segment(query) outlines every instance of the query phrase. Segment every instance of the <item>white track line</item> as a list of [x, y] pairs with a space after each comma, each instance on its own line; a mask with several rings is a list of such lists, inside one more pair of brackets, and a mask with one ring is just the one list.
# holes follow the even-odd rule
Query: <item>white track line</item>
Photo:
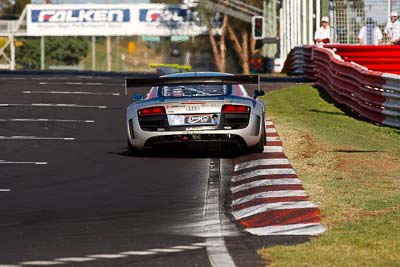
[[120, 93], [102, 93], [96, 92], [78, 91], [39, 91], [23, 91], [24, 94], [64, 94], [83, 95], [107, 95], [116, 96], [120, 96]]
[[204, 214], [206, 221], [204, 232], [206, 239], [206, 249], [209, 261], [212, 267], [217, 267], [221, 266], [226, 267], [234, 267], [236, 266], [228, 250], [223, 236], [221, 227], [220, 210], [219, 194], [220, 194], [219, 182], [218, 181], [219, 177], [211, 176], [211, 173], [216, 171], [214, 163], [210, 161], [210, 171], [207, 190], [206, 195], [206, 199], [204, 209]]
[[[11, 192], [11, 189], [0, 189], [0, 192]], [[1, 267], [1, 264], [0, 266]]]
[[12, 161], [0, 160], [0, 164], [26, 164], [41, 165], [46, 165], [49, 163], [47, 162], [24, 162]]
[[281, 141], [279, 137], [271, 137], [267, 136], [266, 138], [267, 142], [280, 141]]
[[284, 202], [270, 203], [266, 203], [250, 207], [236, 211], [232, 212], [232, 214], [235, 218], [236, 219], [240, 219], [261, 213], [276, 210], [300, 209], [313, 208], [317, 208], [317, 207], [313, 202], [309, 201], [299, 201], [297, 202]]
[[307, 224], [296, 224], [277, 226], [271, 226], [256, 228], [248, 228], [245, 230], [251, 233], [251, 234], [264, 236], [262, 235], [319, 235], [325, 232], [326, 228], [322, 225], [318, 223], [311, 223]]
[[79, 262], [77, 263], [92, 261], [96, 260], [95, 258], [79, 257], [71, 257], [69, 258], [63, 258], [55, 259], [55, 261], [66, 262]]
[[283, 151], [283, 147], [281, 146], [264, 146], [264, 150], [263, 153], [282, 153]]
[[266, 133], [277, 133], [277, 132], [275, 128], [266, 128]]
[[173, 247], [172, 248], [172, 249], [176, 249], [187, 250], [192, 250], [201, 249], [201, 247], [193, 246], [175, 246]]
[[87, 86], [85, 85], [94, 86], [122, 86], [126, 85], [122, 83], [102, 83], [84, 82], [39, 82], [40, 85], [72, 85]]
[[74, 138], [56, 137], [44, 137], [26, 136], [0, 136], [0, 140], [58, 140], [71, 141], [76, 139]]
[[23, 104], [12, 104], [2, 103], [1, 102], [0, 107], [62, 107], [81, 108], [95, 108], [104, 109], [108, 108], [107, 106], [103, 106], [87, 105], [66, 104], [55, 104], [41, 103]]
[[30, 261], [26, 262], [22, 262], [18, 264], [25, 265], [42, 266], [58, 265], [63, 264], [64, 264], [64, 262], [48, 261]]
[[157, 254], [156, 252], [146, 251], [128, 251], [124, 252], [119, 253], [123, 255], [134, 256], [139, 256], [152, 255]]
[[231, 192], [234, 193], [240, 192], [245, 190], [252, 189], [258, 187], [266, 186], [285, 185], [301, 185], [302, 183], [300, 179], [296, 178], [283, 178], [281, 179], [267, 179], [256, 181], [250, 183], [246, 183], [242, 185], [234, 186], [236, 187], [231, 187]]
[[273, 166], [274, 165], [286, 165], [290, 164], [289, 160], [287, 159], [257, 159], [259, 160], [254, 160], [237, 164], [235, 166], [235, 171], [237, 171], [245, 169], [263, 165]]
[[117, 254], [98, 254], [96, 255], [88, 255], [87, 257], [91, 258], [100, 259], [114, 259], [127, 257], [129, 255]]
[[295, 197], [299, 196], [303, 197], [307, 195], [304, 190], [282, 190], [278, 191], [270, 191], [257, 193], [245, 196], [245, 197], [234, 199], [232, 201], [232, 206], [238, 205], [252, 200], [259, 199], [277, 198], [280, 197]]
[[42, 260], [21, 262], [16, 265], [8, 265], [0, 264], [0, 267], [20, 267], [29, 265], [40, 266], [55, 265], [77, 263], [82, 263], [91, 261], [104, 260], [109, 260], [129, 257], [130, 256], [143, 256], [160, 254], [165, 253], [169, 253], [182, 252], [187, 250], [202, 249], [207, 245], [204, 243], [195, 243], [191, 245], [181, 246], [176, 246], [163, 249], [161, 248], [152, 249], [135, 251], [131, 251], [119, 252], [111, 254], [96, 254], [90, 255], [83, 257], [73, 257], [59, 258], [52, 260]]
[[17, 119], [0, 119], [0, 122], [62, 122], [83, 123], [93, 123], [96, 121], [92, 120], [73, 120], [55, 119], [32, 119], [24, 118], [21, 118]]
[[165, 249], [157, 248], [155, 249], [151, 249], [148, 251], [152, 252], [167, 253], [181, 252], [184, 250], [180, 249], [175, 249], [171, 248]]
[[233, 182], [235, 182], [254, 177], [268, 175], [281, 175], [296, 174], [294, 170], [291, 168], [275, 168], [273, 169], [261, 169], [248, 172], [235, 176], [232, 179]]

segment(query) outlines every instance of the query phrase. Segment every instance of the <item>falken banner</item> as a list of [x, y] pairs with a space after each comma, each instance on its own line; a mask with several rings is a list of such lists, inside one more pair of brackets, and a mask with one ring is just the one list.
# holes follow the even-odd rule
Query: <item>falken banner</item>
[[37, 5], [29, 4], [27, 7], [27, 35], [32, 36], [110, 36], [133, 35], [161, 36], [180, 35], [199, 35], [207, 33], [207, 28], [201, 24], [197, 13], [183, 6], [160, 4], [81, 4], [75, 5], [69, 4]]

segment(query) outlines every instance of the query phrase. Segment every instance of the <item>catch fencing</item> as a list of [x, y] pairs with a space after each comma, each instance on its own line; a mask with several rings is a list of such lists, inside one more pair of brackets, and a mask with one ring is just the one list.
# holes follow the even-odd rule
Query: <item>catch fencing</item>
[[[344, 106], [367, 120], [380, 124], [398, 128], [400, 128], [400, 74], [400, 49], [393, 46], [377, 46], [373, 47], [337, 45], [328, 45], [323, 47], [311, 46], [296, 47], [290, 53], [285, 63], [284, 70], [290, 74], [302, 75], [314, 82], [316, 86], [323, 89], [339, 104]], [[391, 62], [381, 62], [380, 58], [384, 53], [386, 58], [392, 58]], [[387, 55], [392, 53], [392, 57]]]

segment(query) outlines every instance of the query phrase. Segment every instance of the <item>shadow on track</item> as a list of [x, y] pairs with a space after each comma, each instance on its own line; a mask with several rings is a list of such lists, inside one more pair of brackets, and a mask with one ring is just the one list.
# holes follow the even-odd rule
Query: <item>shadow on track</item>
[[155, 158], [231, 158], [235, 158], [239, 156], [245, 155], [244, 151], [237, 150], [217, 151], [212, 151], [201, 149], [185, 149], [167, 150], [163, 150], [159, 149], [140, 152], [131, 153], [127, 147], [122, 147], [121, 151], [115, 152], [107, 152], [110, 154], [117, 155], [125, 157], [129, 157], [136, 158], [134, 157]]

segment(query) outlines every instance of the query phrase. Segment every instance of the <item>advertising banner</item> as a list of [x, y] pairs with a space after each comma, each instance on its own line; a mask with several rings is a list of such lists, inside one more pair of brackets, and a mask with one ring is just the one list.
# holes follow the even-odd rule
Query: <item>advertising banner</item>
[[150, 36], [193, 35], [207, 34], [207, 28], [201, 24], [197, 13], [183, 6], [160, 4], [81, 4], [77, 5], [65, 4], [33, 5], [27, 5], [27, 34], [30, 36], [104, 36], [145, 35]]

